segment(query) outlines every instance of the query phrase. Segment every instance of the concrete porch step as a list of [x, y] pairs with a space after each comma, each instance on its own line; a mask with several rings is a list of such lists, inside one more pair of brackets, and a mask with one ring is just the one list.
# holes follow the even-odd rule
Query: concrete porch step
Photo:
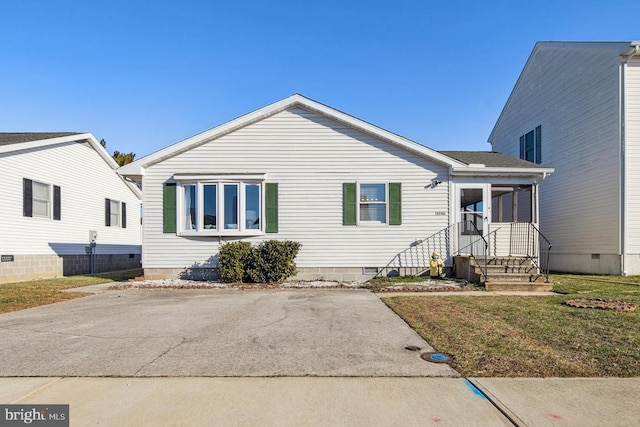
[[489, 284], [487, 290], [490, 287], [496, 287], [503, 290], [524, 290], [533, 289], [548, 290], [552, 289], [552, 284], [545, 284], [546, 279], [540, 272], [537, 266], [533, 263], [531, 258], [521, 257], [513, 257], [503, 256], [486, 258], [486, 276], [484, 273], [485, 261], [485, 257], [478, 257], [456, 256], [456, 271], [457, 277], [465, 278], [471, 282], [478, 283]]
[[540, 275], [536, 272], [530, 273], [493, 273], [489, 272], [487, 276], [485, 281], [510, 282], [544, 282], [545, 279], [544, 276]]
[[522, 291], [545, 292], [553, 290], [553, 282], [545, 283], [544, 281], [540, 282], [515, 282], [511, 281], [507, 282], [493, 281], [486, 281], [485, 286], [486, 290], [491, 291]]
[[491, 265], [487, 265], [487, 271], [489, 275], [496, 273], [502, 273], [525, 274], [537, 274], [537, 270], [535, 266], [529, 265], [518, 266], [514, 265], [493, 265], [489, 264]]
[[[493, 257], [487, 257], [487, 264], [491, 266], [532, 266], [532, 262], [530, 258], [517, 256], [510, 257], [508, 256], [497, 256]], [[476, 257], [477, 263], [484, 263], [484, 257]]]

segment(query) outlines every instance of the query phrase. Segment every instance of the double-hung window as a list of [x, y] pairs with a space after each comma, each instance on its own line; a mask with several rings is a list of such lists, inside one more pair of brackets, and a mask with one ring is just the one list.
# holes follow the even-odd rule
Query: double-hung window
[[541, 126], [537, 126], [535, 129], [528, 132], [520, 137], [520, 159], [526, 160], [530, 162], [540, 164], [542, 163], [541, 154]]
[[177, 222], [179, 226], [178, 233], [183, 234], [221, 235], [244, 234], [261, 234], [264, 230], [262, 218], [264, 217], [263, 186], [262, 181], [211, 179], [177, 181], [177, 209], [178, 215]]
[[384, 224], [389, 225], [401, 225], [402, 221], [401, 196], [401, 183], [374, 182], [348, 182], [343, 184], [343, 225], [347, 226], [368, 225]]
[[33, 197], [32, 201], [33, 205], [33, 216], [40, 217], [49, 218], [51, 210], [51, 189], [49, 185], [33, 181]]
[[370, 223], [387, 224], [387, 219], [388, 206], [387, 203], [387, 185], [384, 183], [374, 183], [370, 184], [360, 183], [358, 187], [359, 195], [359, 223]]
[[23, 178], [23, 216], [28, 217], [51, 218], [57, 220], [61, 220], [61, 190], [59, 186], [52, 185]]
[[115, 227], [126, 228], [126, 203], [124, 202], [106, 198], [105, 201], [105, 226], [110, 227]]

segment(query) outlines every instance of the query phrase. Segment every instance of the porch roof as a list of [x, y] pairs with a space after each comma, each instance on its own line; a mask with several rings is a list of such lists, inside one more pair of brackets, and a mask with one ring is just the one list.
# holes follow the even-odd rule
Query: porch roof
[[515, 158], [498, 152], [476, 151], [439, 151], [440, 153], [452, 158], [467, 165], [476, 164], [482, 164], [487, 167], [512, 168], [532, 168], [547, 169], [545, 166], [529, 162], [525, 160]]

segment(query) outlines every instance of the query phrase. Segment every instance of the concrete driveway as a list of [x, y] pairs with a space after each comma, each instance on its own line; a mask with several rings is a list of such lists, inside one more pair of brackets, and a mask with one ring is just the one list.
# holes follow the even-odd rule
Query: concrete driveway
[[458, 376], [448, 365], [422, 361], [418, 352], [406, 351], [405, 346], [419, 346], [424, 351], [434, 350], [373, 294], [359, 290], [203, 290], [129, 289], [107, 292], [61, 303], [0, 315], [0, 329], [2, 336], [0, 376], [118, 376], [129, 377], [184, 376], [274, 376], [435, 377]]

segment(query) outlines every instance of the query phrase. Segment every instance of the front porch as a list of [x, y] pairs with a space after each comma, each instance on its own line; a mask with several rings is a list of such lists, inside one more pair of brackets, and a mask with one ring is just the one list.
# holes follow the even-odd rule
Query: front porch
[[476, 152], [442, 151], [442, 153], [464, 163], [466, 167], [451, 167], [449, 178], [449, 226], [424, 239], [415, 241], [406, 249], [397, 254], [386, 266], [379, 271], [378, 275], [429, 275], [429, 263], [432, 252], [438, 252], [449, 272], [472, 282], [484, 284], [488, 288], [530, 289], [541, 286], [547, 290], [551, 287], [548, 276], [549, 254], [551, 244], [538, 229], [539, 207], [539, 186], [553, 170], [538, 164], [492, 152]]
[[538, 208], [537, 183], [526, 182], [494, 184], [465, 182], [454, 184], [455, 210], [457, 222], [425, 239], [413, 242], [410, 247], [399, 253], [378, 275], [428, 275], [432, 252], [438, 252], [450, 274], [470, 282], [482, 284], [489, 290], [524, 290], [547, 291], [552, 289], [548, 269], [551, 244], [537, 228]]
[[464, 221], [452, 225], [424, 239], [413, 242], [409, 247], [396, 255], [384, 268], [380, 269], [376, 277], [387, 276], [429, 275], [429, 263], [433, 252], [438, 252], [448, 273], [473, 283], [483, 284], [489, 290], [524, 290], [547, 291], [552, 289], [552, 284], [549, 280], [548, 262], [551, 245], [547, 239], [540, 233], [535, 224], [529, 223], [499, 223], [488, 225], [486, 234], [480, 234], [471, 221]]

